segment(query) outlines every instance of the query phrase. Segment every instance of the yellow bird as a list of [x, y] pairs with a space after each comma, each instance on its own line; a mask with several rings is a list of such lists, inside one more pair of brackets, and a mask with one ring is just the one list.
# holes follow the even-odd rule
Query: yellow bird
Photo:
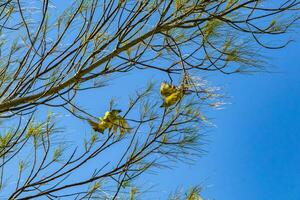
[[118, 115], [121, 111], [122, 110], [118, 110], [112, 109], [114, 110], [108, 111], [106, 112], [103, 118], [104, 121], [111, 122], [113, 123], [116, 119]]
[[169, 107], [175, 104], [180, 101], [183, 97], [183, 96], [187, 95], [191, 93], [189, 90], [191, 86], [190, 81], [190, 79], [188, 75], [184, 75], [184, 76], [179, 86], [177, 86], [177, 87], [171, 84], [165, 83], [167, 82], [162, 82], [160, 89], [160, 94], [164, 97], [164, 101], [161, 107]]
[[162, 105], [160, 106], [163, 107], [169, 107], [175, 104], [180, 101], [183, 97], [184, 96], [184, 92], [181, 90], [177, 90], [177, 91], [166, 97]]
[[101, 120], [101, 117], [99, 121], [100, 122], [95, 122], [89, 119], [88, 122], [90, 124], [94, 131], [102, 133], [106, 130], [105, 129], [109, 128], [109, 127], [108, 123], [105, 122]]
[[125, 134], [126, 133], [130, 132], [130, 129], [128, 124], [126, 120], [121, 116], [118, 114], [122, 111], [120, 110], [112, 110], [106, 112], [103, 118], [99, 117], [99, 122], [95, 122], [91, 120], [88, 120], [89, 125], [90, 124], [94, 131], [96, 131], [102, 133], [107, 129], [108, 129], [110, 133], [111, 129], [115, 135], [118, 131], [119, 130], [121, 136]]
[[167, 97], [176, 92], [177, 90], [176, 86], [175, 86], [171, 84], [165, 83], [167, 82], [162, 82], [160, 89], [160, 94], [165, 97]]
[[120, 136], [124, 135], [126, 133], [130, 132], [130, 130], [129, 126], [127, 122], [124, 118], [119, 115], [116, 120], [116, 124], [114, 124], [113, 131], [113, 133], [117, 133], [118, 129], [119, 129], [120, 133]]
[[117, 120], [120, 112], [121, 112], [121, 110], [117, 110], [113, 109], [114, 110], [108, 111], [106, 112], [103, 118], [103, 121], [107, 123], [108, 125], [109, 130], [110, 130], [114, 127], [113, 126], [117, 124]]
[[118, 114], [122, 111], [120, 110], [111, 110], [106, 112], [103, 118], [100, 117], [99, 120], [99, 122], [95, 122], [89, 119], [88, 122], [92, 127], [94, 130], [95, 131], [102, 133], [108, 128], [110, 130], [111, 130], [116, 122], [116, 118], [117, 120], [119, 115]]

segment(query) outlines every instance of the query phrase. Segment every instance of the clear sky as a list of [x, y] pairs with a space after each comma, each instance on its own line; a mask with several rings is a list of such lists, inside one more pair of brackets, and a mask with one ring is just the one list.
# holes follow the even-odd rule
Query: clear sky
[[[204, 199], [231, 200], [299, 200], [300, 196], [300, 107], [300, 79], [299, 74], [300, 56], [299, 52], [300, 46], [300, 40], [296, 37], [296, 42], [292, 43], [289, 47], [283, 50], [269, 52], [270, 63], [276, 67], [271, 69], [274, 73], [260, 73], [252, 75], [219, 75], [215, 77], [216, 73], [204, 74], [211, 80], [213, 85], [222, 86], [230, 98], [226, 101], [231, 103], [226, 105], [224, 110], [215, 111], [210, 114], [216, 127], [210, 130], [207, 137], [208, 143], [204, 148], [208, 151], [207, 155], [197, 160], [193, 166], [180, 163], [171, 170], [164, 169], [155, 175], [148, 175], [140, 178], [146, 185], [157, 184], [152, 190], [154, 195], [162, 199], [177, 188], [181, 186], [185, 188], [189, 186], [200, 184], [204, 189]], [[151, 74], [138, 75], [130, 74], [125, 87], [121, 77], [116, 84], [102, 91], [94, 92], [94, 96], [83, 96], [81, 100], [87, 103], [91, 109], [101, 104], [106, 105], [96, 109], [102, 114], [105, 110], [108, 100], [101, 95], [110, 91], [120, 100], [127, 98], [132, 91], [148, 80], [161, 78]], [[75, 130], [87, 130], [87, 126], [79, 126], [75, 121], [69, 124], [68, 128], [69, 134], [81, 134]], [[120, 91], [120, 83], [124, 85]]]
[[299, 55], [300, 41], [297, 37], [295, 42], [286, 49], [269, 53], [270, 63], [276, 67], [271, 70], [275, 73], [262, 73], [251, 75], [244, 75], [220, 76], [213, 78], [214, 74], [210, 74], [215, 84], [224, 87], [230, 97], [231, 104], [227, 105], [224, 110], [213, 112], [214, 122], [217, 127], [210, 132], [208, 137], [210, 141], [207, 147], [208, 154], [198, 160], [194, 166], [185, 166], [181, 165], [174, 171], [165, 171], [160, 177], [165, 188], [174, 187], [181, 185], [201, 183], [204, 188], [204, 196], [209, 199], [236, 200], [300, 200], [300, 148], [299, 144], [300, 138], [300, 80], [299, 75], [300, 59]]
[[[158, 170], [156, 174], [142, 176], [141, 180], [146, 188], [153, 185], [151, 196], [159, 197], [163, 199], [171, 192], [180, 187], [186, 188], [190, 186], [199, 184], [204, 187], [204, 199], [231, 200], [300, 200], [300, 149], [299, 145], [300, 137], [300, 89], [299, 67], [300, 63], [299, 51], [300, 47], [300, 41], [298, 40], [284, 50], [268, 52], [270, 64], [275, 67], [271, 69], [272, 73], [259, 73], [251, 75], [217, 75], [216, 73], [204, 74], [211, 80], [211, 84], [223, 87], [229, 97], [227, 101], [231, 104], [226, 105], [224, 110], [215, 111], [210, 114], [216, 127], [210, 130], [206, 138], [210, 142], [202, 148], [208, 151], [208, 154], [197, 160], [193, 166], [179, 163], [172, 169]], [[135, 89], [143, 86], [145, 80], [158, 79], [162, 78], [146, 73], [137, 75], [133, 73], [125, 77], [121, 77], [109, 87], [93, 93], [93, 97], [82, 97], [88, 107], [93, 108], [98, 107], [96, 112], [103, 113], [107, 107], [107, 99], [103, 96], [109, 92], [118, 99], [121, 108], [123, 102]], [[77, 125], [70, 124], [72, 134], [74, 134]], [[82, 130], [88, 131], [86, 125]], [[98, 105], [104, 102], [103, 106]]]

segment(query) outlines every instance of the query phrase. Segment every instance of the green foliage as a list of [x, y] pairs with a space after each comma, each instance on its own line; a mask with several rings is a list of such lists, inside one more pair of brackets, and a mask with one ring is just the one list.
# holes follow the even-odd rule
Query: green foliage
[[203, 37], [204, 41], [208, 41], [211, 37], [217, 37], [218, 35], [217, 29], [221, 26], [223, 22], [218, 19], [213, 19], [209, 20], [206, 24], [203, 29]]
[[[106, 199], [127, 199], [131, 200], [148, 197], [139, 184], [139, 177], [148, 172], [156, 172], [165, 167], [169, 168], [179, 162], [191, 163], [203, 154], [203, 133], [213, 125], [209, 117], [212, 109], [220, 109], [225, 104], [222, 88], [212, 87], [203, 77], [205, 72], [229, 74], [263, 70], [267, 66], [266, 57], [262, 55], [262, 48], [275, 49], [285, 47], [288, 42], [274, 46], [269, 37], [283, 39], [282, 35], [289, 32], [300, 16], [291, 14], [298, 9], [296, 1], [289, 1], [278, 7], [279, 2], [271, 6], [261, 1], [220, 0], [216, 1], [198, 0], [121, 0], [109, 1], [87, 0], [66, 1], [69, 5], [66, 9], [56, 8], [52, 1], [29, 1], [1, 1], [0, 12], [0, 115], [1, 119], [0, 152], [2, 163], [0, 177], [1, 192], [5, 191], [4, 198], [11, 199], [57, 198]], [[155, 76], [155, 82], [136, 85], [137, 92], [131, 92], [128, 99], [124, 99], [128, 75], [144, 75], [147, 80]], [[175, 194], [173, 199], [194, 200], [201, 200], [201, 189], [197, 187], [184, 194], [180, 192]], [[90, 98], [88, 102], [83, 102], [80, 97], [91, 90], [94, 95], [104, 87], [108, 87], [99, 99]], [[121, 86], [116, 88], [117, 98], [112, 99], [113, 94], [109, 87], [122, 79]], [[79, 128], [71, 129], [72, 120], [76, 120]], [[159, 84], [167, 82], [165, 90], [161, 91]], [[112, 117], [111, 112], [118, 109], [123, 109]], [[50, 106], [53, 112], [44, 113]], [[91, 173], [81, 173], [84, 169]], [[77, 194], [68, 193], [76, 190]]]
[[1, 157], [3, 156], [3, 152], [7, 150], [5, 149], [9, 149], [10, 145], [11, 147], [10, 143], [12, 143], [13, 135], [11, 132], [7, 132], [6, 134], [0, 135], [0, 145]]
[[173, 194], [170, 195], [169, 200], [203, 200], [200, 194], [202, 190], [200, 187], [191, 187], [187, 193], [183, 194], [183, 192], [182, 191], [178, 191]]

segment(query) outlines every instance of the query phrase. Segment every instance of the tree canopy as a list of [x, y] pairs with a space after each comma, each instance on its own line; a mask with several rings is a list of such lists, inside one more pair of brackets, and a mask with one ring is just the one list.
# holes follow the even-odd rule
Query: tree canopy
[[[1, 195], [8, 199], [29, 199], [34, 198], [57, 199], [143, 199], [144, 192], [138, 185], [138, 180], [144, 173], [156, 171], [182, 161], [191, 163], [205, 151], [202, 147], [205, 131], [211, 127], [211, 123], [205, 112], [223, 105], [224, 99], [223, 91], [207, 83], [203, 76], [203, 72], [229, 75], [235, 73], [251, 73], [265, 70], [268, 65], [266, 54], [269, 50], [284, 48], [291, 41], [288, 36], [299, 18], [299, 0], [289, 0], [270, 1], [264, 0], [81, 0], [60, 2], [47, 0], [37, 1], [8, 0], [0, 2], [0, 112], [1, 120], [0, 151], [1, 165], [0, 186]], [[109, 87], [123, 76], [153, 73], [159, 77], [154, 83], [150, 78], [142, 85], [136, 84], [136, 92], [129, 94], [129, 99], [114, 99]], [[201, 200], [201, 188], [194, 187], [185, 194], [175, 193], [170, 195], [169, 199]], [[71, 124], [65, 115], [85, 125], [86, 133], [68, 133], [64, 130]], [[96, 93], [106, 90], [102, 98], [84, 102], [80, 99], [88, 91]], [[86, 107], [91, 103], [102, 108], [106, 112], [98, 113]], [[127, 83], [121, 83], [115, 92], [121, 92]], [[77, 135], [73, 139], [70, 134]], [[82, 174], [82, 170], [90, 172]]]

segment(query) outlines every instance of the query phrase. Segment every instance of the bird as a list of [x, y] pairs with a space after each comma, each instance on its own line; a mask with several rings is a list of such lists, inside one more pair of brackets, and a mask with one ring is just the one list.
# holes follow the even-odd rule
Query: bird
[[108, 128], [110, 130], [112, 129], [114, 121], [115, 121], [118, 115], [121, 111], [122, 110], [118, 110], [112, 109], [114, 110], [108, 111], [106, 112], [103, 118], [99, 117], [99, 122], [96, 122], [90, 119], [88, 119], [88, 123], [90, 124], [94, 131], [102, 133]]
[[119, 113], [123, 112], [120, 110], [112, 109], [111, 111], [107, 111], [104, 116], [103, 119], [101, 117], [100, 120], [103, 121], [108, 124], [108, 128], [111, 129], [116, 121], [119, 115]]
[[160, 88], [160, 93], [164, 100], [163, 104], [159, 107], [169, 107], [175, 104], [181, 100], [185, 95], [187, 95], [191, 94], [190, 88], [191, 88], [190, 78], [188, 74], [184, 74], [184, 75], [181, 82], [178, 86], [173, 85], [166, 82], [162, 82]]
[[114, 109], [110, 111], [107, 111], [102, 119], [102, 117], [99, 117], [99, 122], [94, 122], [94, 121], [89, 119], [88, 122], [90, 124], [94, 131], [102, 133], [107, 129], [108, 129], [110, 133], [112, 131], [115, 135], [119, 129], [120, 133], [121, 136], [130, 131], [130, 130], [129, 126], [127, 122], [123, 117], [118, 114], [122, 112], [123, 111]]
[[110, 126], [107, 125], [109, 124], [103, 121], [102, 122], [100, 117], [99, 122], [95, 122], [89, 119], [88, 118], [88, 122], [93, 129], [95, 131], [103, 134], [105, 130], [106, 129]]
[[118, 115], [116, 121], [115, 119], [116, 124], [114, 124], [113, 129], [113, 133], [115, 133], [116, 134], [119, 128], [120, 136], [121, 136], [125, 134], [126, 133], [130, 132], [130, 130], [129, 126], [127, 122], [122, 116]]
[[175, 104], [181, 100], [183, 98], [184, 94], [183, 90], [177, 90], [177, 91], [173, 93], [165, 98], [163, 104], [159, 107], [166, 107], [166, 108], [171, 106]]
[[167, 97], [173, 93], [177, 91], [177, 90], [176, 86], [173, 85], [166, 82], [162, 82], [161, 85], [160, 89], [160, 93], [163, 97]]

